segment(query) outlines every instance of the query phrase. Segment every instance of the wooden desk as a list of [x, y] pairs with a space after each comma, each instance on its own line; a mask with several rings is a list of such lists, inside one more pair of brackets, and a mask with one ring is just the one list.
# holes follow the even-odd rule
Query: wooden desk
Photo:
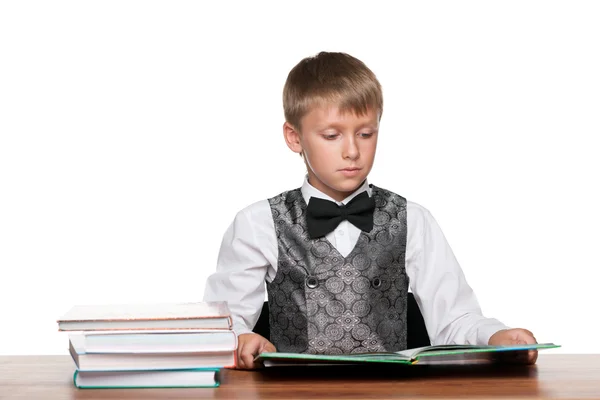
[[0, 399], [217, 399], [329, 399], [334, 398], [357, 399], [373, 398], [382, 399], [415, 398], [492, 398], [497, 400], [507, 398], [563, 398], [576, 399], [589, 398], [600, 399], [600, 355], [552, 355], [540, 354], [537, 366], [511, 366], [469, 367], [395, 366], [390, 368], [358, 367], [326, 367], [304, 368], [292, 367], [254, 371], [223, 370], [221, 374], [221, 387], [213, 389], [128, 389], [124, 390], [102, 389], [78, 389], [73, 386], [72, 379], [74, 366], [69, 356], [0, 356]]

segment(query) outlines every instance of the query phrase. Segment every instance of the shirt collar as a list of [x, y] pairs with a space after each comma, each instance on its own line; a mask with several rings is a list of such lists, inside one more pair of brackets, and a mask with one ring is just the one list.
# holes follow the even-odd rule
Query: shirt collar
[[308, 204], [311, 197], [314, 197], [327, 200], [332, 201], [339, 205], [346, 204], [350, 201], [355, 197], [365, 191], [367, 191], [368, 195], [371, 196], [371, 189], [368, 183], [367, 179], [350, 195], [344, 199], [340, 202], [335, 200], [314, 187], [308, 182], [308, 175], [306, 175], [303, 184], [301, 188], [301, 192], [306, 204]]

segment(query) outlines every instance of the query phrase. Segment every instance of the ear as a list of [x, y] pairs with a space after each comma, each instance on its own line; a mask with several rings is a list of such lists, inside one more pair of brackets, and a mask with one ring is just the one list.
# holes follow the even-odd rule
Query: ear
[[286, 143], [291, 150], [296, 153], [302, 154], [303, 150], [300, 139], [300, 134], [296, 128], [286, 121], [283, 126], [283, 132]]

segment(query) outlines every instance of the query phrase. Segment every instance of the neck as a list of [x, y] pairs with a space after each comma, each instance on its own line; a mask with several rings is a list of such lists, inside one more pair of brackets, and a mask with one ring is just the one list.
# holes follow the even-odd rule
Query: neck
[[309, 173], [308, 179], [308, 183], [316, 189], [327, 195], [336, 201], [340, 202], [345, 199], [353, 193], [359, 188], [362, 183], [350, 191], [339, 191], [332, 188], [328, 186], [323, 183], [317, 178], [313, 174]]

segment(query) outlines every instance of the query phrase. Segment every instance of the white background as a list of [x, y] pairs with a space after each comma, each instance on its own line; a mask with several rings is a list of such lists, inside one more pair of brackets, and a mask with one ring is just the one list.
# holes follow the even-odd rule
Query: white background
[[441, 226], [485, 312], [510, 325], [531, 329], [539, 341], [562, 344], [554, 353], [600, 352], [598, 327], [600, 192], [598, 188], [600, 112], [600, 3], [592, 1], [425, 1], [405, 3], [371, 1], [290, 2], [10, 1], [0, 3], [0, 354], [67, 354], [67, 337], [57, 331], [56, 319], [75, 304], [201, 301], [205, 280], [214, 269], [222, 235], [240, 208], [302, 184], [304, 169], [301, 159], [283, 144], [281, 91], [289, 70], [301, 59], [322, 50], [347, 52], [364, 61], [375, 72], [384, 88], [384, 108], [377, 159], [369, 180], [428, 208]]

